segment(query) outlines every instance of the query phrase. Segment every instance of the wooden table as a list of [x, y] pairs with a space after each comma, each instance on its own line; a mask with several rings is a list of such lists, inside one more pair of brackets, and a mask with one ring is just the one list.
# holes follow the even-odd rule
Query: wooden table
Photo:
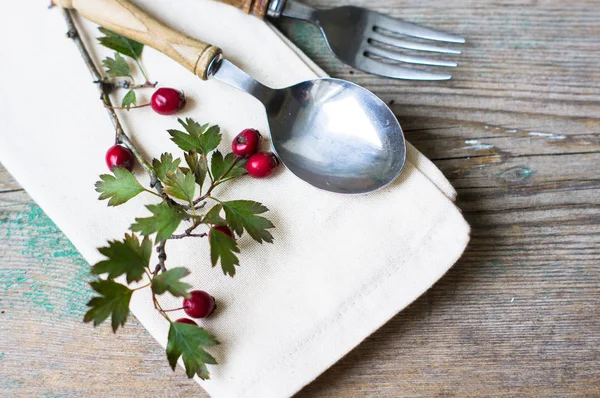
[[[370, 76], [343, 66], [326, 51], [325, 44], [311, 25], [285, 23], [284, 30], [331, 75], [363, 84], [388, 102], [402, 123], [408, 139], [436, 163], [459, 191], [458, 204], [473, 227], [472, 242], [464, 256], [438, 284], [301, 392], [300, 397], [381, 396], [600, 396], [600, 3], [596, 0], [445, 0], [381, 0], [361, 3], [381, 11], [463, 35], [469, 39], [454, 80], [445, 83], [405, 82]], [[175, 375], [167, 366], [162, 349], [134, 319], [115, 339], [108, 328], [93, 329], [80, 323], [88, 295], [86, 263], [60, 231], [7, 173], [0, 169], [0, 390], [2, 396], [200, 396], [204, 392], [179, 371]], [[333, 0], [307, 2], [324, 8], [347, 3]]]

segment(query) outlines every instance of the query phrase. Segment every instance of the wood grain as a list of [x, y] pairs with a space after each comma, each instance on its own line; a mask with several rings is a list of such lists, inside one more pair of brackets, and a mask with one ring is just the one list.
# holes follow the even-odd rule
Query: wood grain
[[[340, 64], [327, 50], [315, 27], [301, 23], [282, 22], [282, 29], [330, 74], [362, 84], [390, 103], [405, 129], [408, 139], [436, 163], [458, 190], [458, 204], [473, 227], [471, 244], [463, 257], [438, 284], [297, 395], [301, 397], [563, 396], [600, 397], [600, 84], [600, 5], [597, 1], [521, 0], [406, 0], [354, 1], [358, 5], [465, 36], [468, 40], [453, 81], [443, 83], [403, 82], [366, 75]], [[0, 171], [0, 292], [0, 347], [1, 391], [9, 396], [63, 395], [68, 396], [202, 396], [202, 391], [179, 370], [174, 375], [166, 365], [163, 351], [134, 319], [115, 339], [107, 328], [93, 329], [80, 326], [87, 266], [62, 234], [4, 171]], [[349, 3], [338, 0], [306, 1], [321, 8]]]
[[241, 9], [247, 14], [251, 13], [263, 20], [265, 16], [268, 8], [269, 2], [268, 0], [218, 0], [221, 2]]
[[53, 0], [53, 4], [66, 8], [77, 10], [80, 15], [89, 20], [94, 22], [103, 27], [156, 49], [168, 56], [203, 80], [208, 78], [207, 73], [211, 62], [222, 52], [219, 48], [190, 37], [165, 25], [127, 0]]

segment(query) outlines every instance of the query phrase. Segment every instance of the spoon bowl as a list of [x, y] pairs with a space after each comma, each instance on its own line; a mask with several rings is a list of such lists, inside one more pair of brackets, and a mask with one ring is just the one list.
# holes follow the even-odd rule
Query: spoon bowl
[[395, 116], [384, 102], [369, 91], [351, 82], [332, 78], [325, 78], [302, 82], [284, 89], [272, 89], [261, 84], [226, 60], [219, 60], [212, 73], [214, 77], [249, 93], [261, 101], [265, 105], [274, 150], [283, 164], [294, 174], [315, 187], [337, 193], [355, 194], [374, 191], [387, 185], [400, 175], [405, 163], [406, 150], [403, 132]]

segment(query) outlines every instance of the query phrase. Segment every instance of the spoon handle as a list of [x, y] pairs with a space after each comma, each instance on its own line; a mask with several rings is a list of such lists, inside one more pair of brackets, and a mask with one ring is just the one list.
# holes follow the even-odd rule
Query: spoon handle
[[75, 9], [85, 18], [119, 34], [154, 48], [170, 57], [202, 79], [207, 80], [207, 73], [210, 63], [221, 54], [221, 50], [217, 47], [192, 38], [165, 25], [136, 6], [125, 0], [53, 0], [54, 4], [63, 8]]
[[262, 19], [265, 17], [270, 1], [271, 0], [217, 0], [223, 3], [236, 7], [243, 10], [246, 14], [252, 13]]

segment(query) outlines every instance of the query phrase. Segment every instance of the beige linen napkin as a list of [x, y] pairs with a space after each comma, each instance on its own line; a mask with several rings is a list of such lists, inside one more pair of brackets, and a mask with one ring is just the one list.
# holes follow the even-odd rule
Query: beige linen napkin
[[[214, 397], [281, 397], [293, 394], [325, 370], [430, 287], [460, 256], [469, 240], [469, 227], [452, 201], [455, 192], [434, 165], [409, 146], [409, 162], [400, 178], [385, 189], [368, 195], [344, 196], [317, 190], [284, 170], [267, 180], [245, 178], [219, 194], [224, 198], [259, 200], [271, 209], [269, 216], [276, 225], [274, 245], [259, 245], [245, 237], [240, 240], [242, 265], [233, 279], [210, 267], [206, 241], [170, 241], [168, 266], [187, 266], [193, 271], [188, 283], [212, 293], [220, 303], [217, 314], [202, 324], [218, 336], [222, 344], [212, 351], [221, 364], [210, 367], [213, 379], [199, 384]], [[99, 202], [93, 184], [105, 172], [104, 153], [113, 142], [113, 130], [87, 71], [73, 44], [64, 38], [65, 26], [59, 11], [46, 10], [47, 0], [7, 3], [0, 16], [0, 160], [62, 230], [91, 264], [101, 259], [96, 249], [109, 239], [120, 238], [135, 217], [147, 214], [142, 205], [153, 199], [141, 196], [118, 208], [107, 208], [105, 202]], [[266, 84], [277, 87], [324, 74], [314, 64], [304, 61], [295, 50], [266, 24], [231, 7], [207, 0], [140, 0], [135, 2], [173, 27], [221, 47], [229, 59]], [[164, 85], [184, 89], [191, 101], [180, 116], [221, 125], [224, 133], [224, 147], [243, 128], [254, 127], [266, 132], [266, 122], [261, 104], [245, 94], [215, 81], [202, 82], [174, 62], [148, 47], [143, 55], [149, 76]], [[147, 155], [156, 157], [165, 151], [179, 153], [164, 130], [176, 127], [176, 117], [160, 117], [147, 108], [123, 114], [123, 125]], [[146, 293], [135, 293], [131, 310], [162, 346], [166, 344], [168, 325], [154, 310]], [[96, 28], [87, 22], [83, 24], [88, 43], [99, 57], [109, 53], [95, 45]], [[164, 306], [174, 308], [180, 300], [165, 297]]]

